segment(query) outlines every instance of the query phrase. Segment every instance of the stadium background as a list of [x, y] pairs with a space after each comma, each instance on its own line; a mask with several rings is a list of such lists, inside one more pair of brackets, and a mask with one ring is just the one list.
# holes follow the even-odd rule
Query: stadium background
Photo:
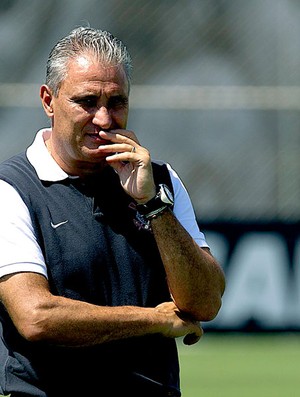
[[153, 157], [169, 161], [182, 177], [193, 201], [200, 227], [205, 231], [212, 250], [223, 266], [227, 277], [227, 288], [222, 309], [217, 319], [203, 326], [209, 331], [300, 331], [300, 240], [299, 236], [300, 198], [299, 114], [300, 106], [300, 0], [150, 0], [47, 0], [0, 0], [0, 161], [28, 146], [38, 128], [48, 125], [48, 121], [42, 110], [38, 96], [39, 85], [44, 82], [45, 66], [48, 53], [57, 40], [75, 27], [82, 24], [112, 31], [126, 43], [134, 59], [133, 84], [130, 103], [131, 109], [128, 128], [135, 130], [141, 141], [151, 150]]

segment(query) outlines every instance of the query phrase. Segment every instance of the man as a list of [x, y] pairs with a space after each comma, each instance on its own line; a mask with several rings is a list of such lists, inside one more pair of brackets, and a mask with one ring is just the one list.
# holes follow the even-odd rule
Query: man
[[190, 200], [182, 183], [170, 165], [152, 161], [148, 150], [142, 146], [134, 133], [126, 129], [131, 66], [131, 59], [124, 44], [108, 32], [87, 28], [78, 28], [57, 43], [50, 54], [47, 65], [46, 84], [41, 87], [40, 94], [44, 110], [51, 121], [51, 127], [40, 131], [27, 151], [4, 162], [0, 168], [0, 243], [1, 247], [0, 270], [1, 323], [0, 366], [0, 393], [16, 396], [140, 396], [180, 396], [179, 369], [175, 338], [183, 337], [186, 344], [196, 343], [203, 333], [198, 321], [211, 321], [218, 313], [224, 288], [224, 273], [211, 254], [204, 236], [198, 229]]

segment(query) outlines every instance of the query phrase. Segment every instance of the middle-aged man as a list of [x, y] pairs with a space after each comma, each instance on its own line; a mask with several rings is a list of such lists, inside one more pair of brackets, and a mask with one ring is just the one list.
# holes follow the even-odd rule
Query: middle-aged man
[[181, 396], [176, 338], [182, 337], [185, 344], [197, 343], [203, 333], [199, 322], [212, 320], [218, 313], [224, 288], [224, 275], [198, 227], [190, 199], [179, 177], [169, 164], [152, 160], [149, 152], [139, 141], [135, 133], [127, 129], [131, 58], [124, 44], [108, 32], [90, 28], [77, 28], [58, 42], [48, 58], [46, 82], [40, 89], [42, 105], [51, 122], [51, 127], [40, 130], [28, 150], [5, 161], [0, 167], [0, 382], [0, 393], [13, 397], [28, 396], [50, 397], [67, 396], [123, 396], [140, 397]]

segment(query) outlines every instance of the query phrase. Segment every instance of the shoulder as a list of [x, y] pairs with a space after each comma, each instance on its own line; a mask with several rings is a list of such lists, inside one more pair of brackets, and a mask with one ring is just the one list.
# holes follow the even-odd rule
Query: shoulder
[[28, 175], [28, 170], [33, 168], [32, 167], [27, 158], [25, 152], [23, 152], [16, 155], [15, 155], [4, 161], [0, 164], [0, 179], [2, 179], [14, 177], [14, 178], [18, 175]]

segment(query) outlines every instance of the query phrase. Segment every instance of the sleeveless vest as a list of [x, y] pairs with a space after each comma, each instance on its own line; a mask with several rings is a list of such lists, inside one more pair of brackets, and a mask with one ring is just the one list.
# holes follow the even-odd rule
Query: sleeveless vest
[[[166, 281], [166, 276], [154, 238], [150, 232], [137, 227], [132, 200], [122, 189], [118, 176], [111, 167], [107, 167], [101, 174], [84, 180], [70, 178], [57, 182], [41, 181], [23, 152], [0, 165], [0, 178], [12, 185], [19, 193], [29, 210], [34, 230], [46, 262], [50, 287], [53, 294], [104, 306], [115, 306], [132, 305], [144, 307], [153, 307], [162, 302], [171, 300]], [[111, 397], [124, 390], [133, 396], [148, 390], [154, 393], [166, 390], [173, 395], [179, 395], [179, 374], [176, 344], [174, 340], [155, 335], [114, 342], [86, 348], [72, 348], [53, 346], [47, 344], [27, 342], [19, 335], [4, 309], [0, 305], [0, 319], [2, 323], [0, 347], [0, 393], [18, 392], [42, 397], [63, 395], [91, 393], [95, 396], [102, 396], [101, 390], [111, 390]], [[155, 184], [165, 183], [172, 189], [170, 176], [166, 166], [153, 163]]]

